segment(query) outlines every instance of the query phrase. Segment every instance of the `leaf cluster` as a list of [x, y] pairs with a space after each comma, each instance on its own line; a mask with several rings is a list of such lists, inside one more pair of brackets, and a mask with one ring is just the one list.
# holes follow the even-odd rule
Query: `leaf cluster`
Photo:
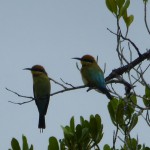
[[[70, 126], [68, 126], [62, 127], [64, 135], [64, 137], [63, 139], [59, 141], [60, 143], [58, 144], [58, 140], [57, 142], [56, 138], [52, 137], [49, 139], [49, 145], [48, 150], [54, 150], [52, 149], [59, 150], [59, 146], [60, 148], [60, 150], [89, 150], [92, 148], [99, 149], [98, 144], [101, 140], [103, 136], [103, 125], [102, 125], [100, 116], [97, 113], [95, 116], [91, 115], [89, 121], [84, 119], [81, 115], [80, 120], [80, 124], [79, 124], [75, 126], [74, 117], [71, 118], [70, 122]], [[56, 147], [53, 146], [55, 145]]]

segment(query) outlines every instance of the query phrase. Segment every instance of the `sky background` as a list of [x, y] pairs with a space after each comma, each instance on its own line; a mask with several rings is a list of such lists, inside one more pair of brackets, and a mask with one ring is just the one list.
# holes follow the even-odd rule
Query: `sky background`
[[[97, 0], [46, 0], [42, 1], [38, 0], [29, 0], [23, 1], [15, 0], [11, 1], [7, 0], [0, 0], [0, 59], [1, 61], [0, 66], [1, 70], [0, 77], [0, 139], [0, 149], [3, 150], [10, 148], [12, 136], [18, 139], [21, 144], [22, 140], [22, 133], [27, 137], [29, 144], [33, 144], [35, 150], [46, 150], [48, 145], [48, 140], [50, 136], [54, 136], [59, 139], [63, 137], [63, 133], [60, 125], [64, 126], [68, 124], [72, 116], [75, 116], [76, 123], [79, 123], [79, 119], [81, 115], [87, 120], [91, 114], [98, 114], [101, 116], [104, 127], [104, 136], [100, 145], [101, 148], [106, 144], [112, 145], [113, 132], [115, 128], [111, 122], [107, 108], [108, 100], [105, 95], [100, 94], [95, 91], [86, 92], [86, 89], [81, 89], [63, 93], [51, 97], [48, 111], [46, 117], [46, 128], [43, 134], [41, 134], [38, 128], [38, 112], [34, 102], [22, 105], [13, 105], [7, 101], [22, 102], [27, 100], [19, 97], [5, 90], [6, 87], [11, 89], [23, 95], [29, 96], [33, 96], [32, 85], [32, 77], [30, 72], [22, 70], [24, 68], [39, 64], [44, 66], [49, 76], [59, 82], [61, 77], [63, 80], [76, 86], [83, 85], [80, 74], [76, 67], [76, 61], [71, 59], [74, 57], [81, 57], [86, 54], [92, 54], [94, 57], [99, 56], [99, 64], [103, 70], [105, 62], [107, 66], [105, 77], [114, 69], [119, 67], [119, 61], [116, 54], [116, 37], [110, 33], [107, 29], [108, 28], [116, 32], [116, 21], [113, 15], [108, 10], [105, 5], [105, 1]], [[141, 54], [145, 52], [147, 48], [150, 48], [150, 39], [143, 22], [143, 0], [131, 1], [129, 14], [133, 14], [135, 18], [129, 32], [129, 36], [136, 44], [140, 48]], [[139, 136], [139, 142], [144, 143], [150, 146], [149, 140], [150, 138], [150, 130], [143, 118], [139, 117], [139, 122], [133, 132], [131, 132], [133, 137]], [[53, 83], [52, 84], [51, 94], [52, 93], [61, 89], [61, 87]], [[137, 90], [143, 94], [144, 89], [139, 87]], [[150, 10], [148, 13], [148, 22], [150, 27], [150, 22], [149, 18]], [[137, 54], [133, 52], [133, 57], [136, 58]], [[117, 141], [118, 149], [121, 142]], [[147, 78], [150, 73], [149, 69], [147, 72]], [[123, 28], [126, 26], [122, 23]], [[148, 10], [150, 7], [148, 3]]]

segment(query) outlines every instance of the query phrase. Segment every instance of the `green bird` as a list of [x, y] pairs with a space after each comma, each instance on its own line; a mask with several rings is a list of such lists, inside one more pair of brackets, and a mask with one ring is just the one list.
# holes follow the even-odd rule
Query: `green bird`
[[106, 95], [110, 100], [113, 98], [112, 95], [111, 95], [106, 87], [105, 79], [104, 78], [104, 74], [102, 70], [97, 63], [93, 56], [89, 55], [85, 55], [81, 58], [77, 58], [79, 57], [72, 58], [75, 59], [80, 60], [82, 65], [81, 72], [80, 70], [82, 78], [84, 84], [90, 87], [91, 88], [95, 88], [99, 91]]
[[51, 86], [49, 78], [43, 66], [39, 65], [35, 65], [31, 68], [26, 68], [23, 70], [30, 70], [32, 74], [33, 80], [33, 90], [35, 102], [39, 112], [39, 121], [38, 128], [40, 128], [40, 132], [42, 131], [43, 133], [43, 129], [47, 128], [46, 127], [45, 122], [45, 116], [47, 112], [48, 107], [50, 98], [50, 94]]

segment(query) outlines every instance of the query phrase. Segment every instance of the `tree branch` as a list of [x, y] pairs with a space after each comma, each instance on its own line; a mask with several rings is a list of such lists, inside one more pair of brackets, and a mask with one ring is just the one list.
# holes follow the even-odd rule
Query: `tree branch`
[[150, 57], [150, 50], [148, 50], [148, 51], [142, 54], [140, 55], [142, 56], [140, 56], [130, 63], [122, 67], [112, 70], [112, 71], [105, 79], [105, 81], [108, 81], [118, 76], [118, 75], [122, 75], [124, 73], [129, 71], [137, 65], [146, 59], [149, 59]]
[[[27, 103], [28, 103], [35, 100], [36, 99], [30, 96], [25, 96], [21, 95], [18, 93], [11, 90], [7, 88], [6, 89], [6, 90], [18, 96], [19, 97], [21, 97], [31, 99], [30, 101], [26, 101], [21, 103], [11, 102], [13, 101], [7, 101], [14, 104], [16, 104], [21, 105]], [[84, 88], [89, 86], [83, 85], [81, 86], [74, 87], [68, 88], [66, 88], [62, 90], [55, 92], [51, 94], [50, 95], [50, 96], [54, 96], [54, 95], [68, 91], [79, 89]]]
[[83, 85], [81, 86], [73, 87], [62, 90], [55, 92], [49, 95], [51, 96], [61, 93], [68, 91], [79, 89], [84, 88], [89, 86]]
[[147, 19], [147, 3], [148, 2], [144, 1], [144, 19], [146, 28], [149, 34], [150, 34], [150, 30], [148, 26]]
[[[131, 43], [131, 44], [135, 49], [140, 57], [141, 55], [141, 54], [138, 48], [135, 43], [130, 40], [130, 39], [123, 36], [120, 30], [119, 34], [117, 34], [112, 31], [108, 28], [107, 29], [107, 30], [118, 37], [119, 36], [124, 40], [125, 40]], [[119, 42], [119, 41], [118, 40], [118, 42]]]

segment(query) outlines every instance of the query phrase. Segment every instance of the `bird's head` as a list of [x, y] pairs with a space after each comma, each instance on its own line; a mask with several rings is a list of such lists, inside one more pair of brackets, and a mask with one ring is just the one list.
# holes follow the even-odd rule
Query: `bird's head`
[[71, 59], [76, 59], [81, 61], [82, 66], [85, 66], [89, 65], [97, 63], [96, 62], [96, 61], [93, 56], [89, 55], [85, 55], [81, 58], [76, 57]]
[[42, 74], [46, 75], [47, 75], [47, 74], [43, 66], [39, 65], [35, 65], [31, 68], [26, 68], [22, 70], [30, 70], [33, 76], [44, 75]]

